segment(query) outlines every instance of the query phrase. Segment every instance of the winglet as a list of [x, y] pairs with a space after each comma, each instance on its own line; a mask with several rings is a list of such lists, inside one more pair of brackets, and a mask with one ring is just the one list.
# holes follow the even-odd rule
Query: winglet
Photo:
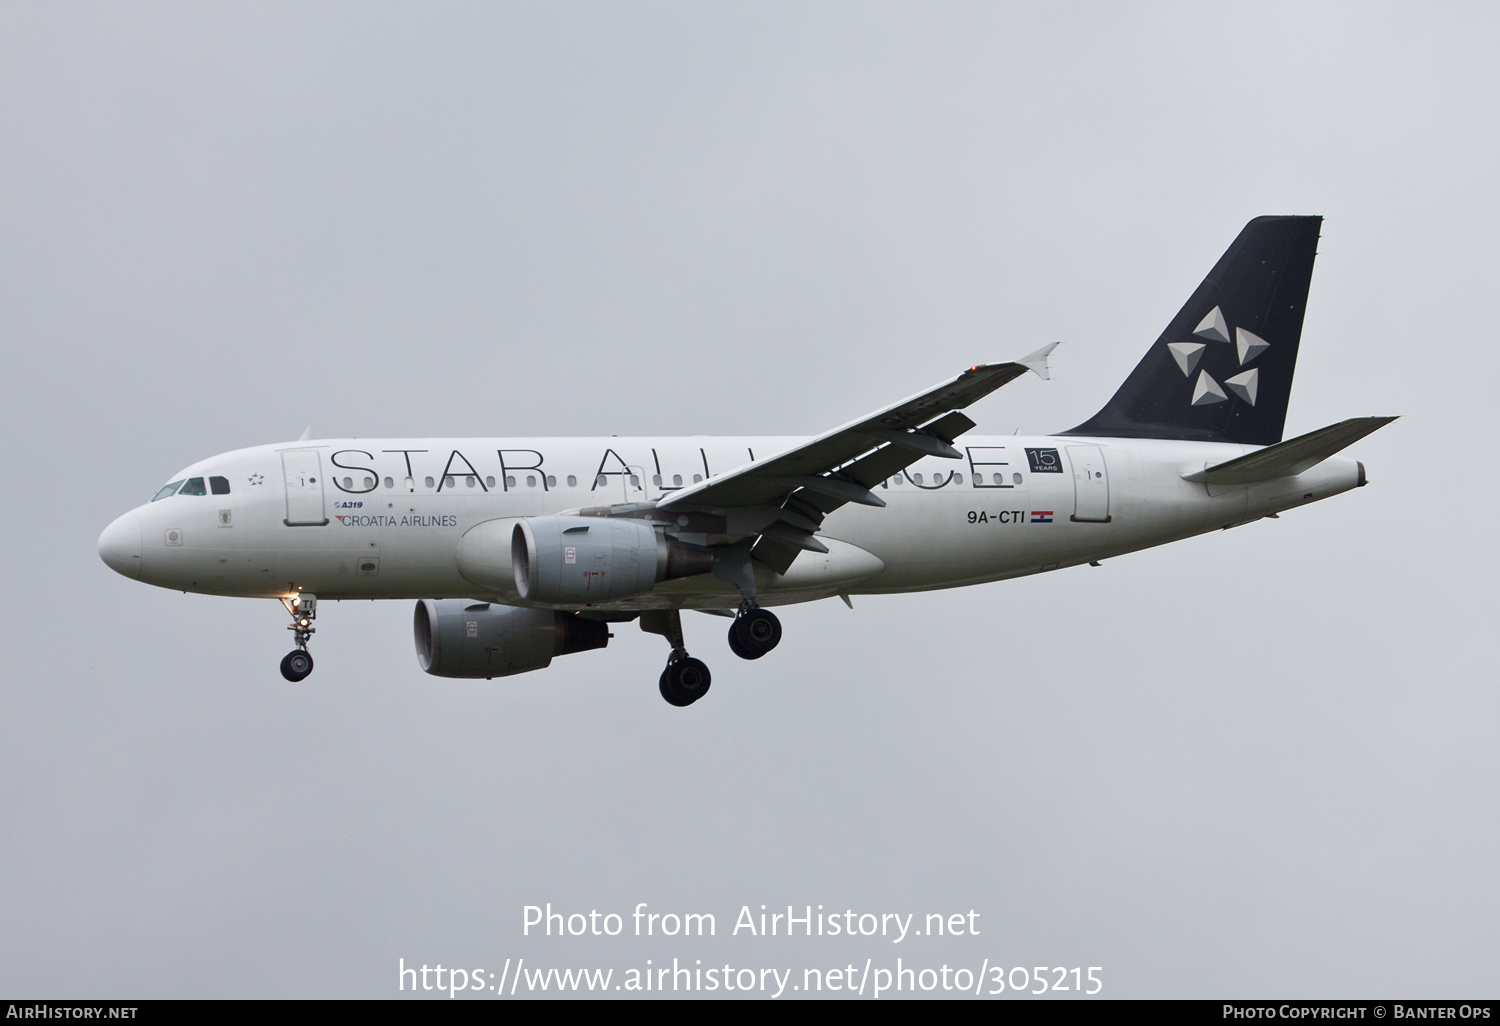
[[1014, 362], [1036, 373], [1042, 380], [1050, 380], [1050, 372], [1047, 363], [1047, 356], [1061, 343], [1053, 342]]

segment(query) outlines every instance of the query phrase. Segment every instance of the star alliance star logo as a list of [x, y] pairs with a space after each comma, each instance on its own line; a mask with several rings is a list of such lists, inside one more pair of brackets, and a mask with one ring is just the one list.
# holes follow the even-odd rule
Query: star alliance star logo
[[250, 475], [248, 479], [249, 484], [252, 486], [257, 486], [262, 484], [264, 480], [263, 475], [258, 473]]
[[[1171, 355], [1186, 377], [1192, 377], [1210, 343], [1230, 344], [1231, 340], [1229, 327], [1219, 307], [1215, 306], [1198, 325], [1192, 334], [1208, 342], [1175, 342], [1167, 344]], [[1254, 407], [1256, 402], [1258, 383], [1258, 368], [1251, 368], [1226, 379], [1222, 385], [1204, 370], [1200, 370], [1194, 384], [1191, 406], [1205, 406], [1227, 401], [1230, 397], [1225, 390]], [[1235, 328], [1234, 343], [1238, 356], [1238, 366], [1243, 367], [1271, 347], [1269, 342], [1242, 328]]]

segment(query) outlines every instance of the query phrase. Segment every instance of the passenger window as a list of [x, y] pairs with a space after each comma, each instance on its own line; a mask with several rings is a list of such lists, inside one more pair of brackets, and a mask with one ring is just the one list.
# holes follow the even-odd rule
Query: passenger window
[[151, 501], [156, 501], [170, 496], [176, 493], [178, 489], [184, 482], [180, 479], [164, 486], [154, 495]]
[[488, 488], [492, 488], [495, 486], [496, 482], [495, 478], [492, 476], [486, 476], [486, 484]]
[[517, 478], [513, 475], [507, 475], [506, 479], [506, 489], [517, 487]]
[[953, 483], [958, 484], [963, 484], [963, 476], [961, 473], [955, 472], [952, 476]]
[[679, 488], [682, 484], [682, 479], [681, 475], [673, 475], [673, 485]]
[[703, 480], [702, 475], [694, 474], [692, 479], [694, 484], [699, 483]]
[[384, 478], [383, 484], [385, 488], [390, 489], [394, 487], [394, 483], [393, 478], [388, 476]]
[[450, 488], [454, 487], [454, 478], [450, 475], [444, 476], [443, 487]]
[[568, 475], [566, 480], [569, 487], [577, 487], [577, 481], [576, 476], [572, 475]]
[[918, 485], [923, 485], [923, 476], [921, 473], [917, 473], [912, 475], [914, 483]]
[[228, 479], [222, 476], [213, 476], [209, 478], [212, 495], [223, 495], [230, 494], [230, 487]]
[[654, 486], [659, 487], [662, 485], [662, 479], [660, 474], [654, 474], [652, 477], [652, 482]]
[[1018, 472], [1012, 474], [1013, 483], [1017, 485], [1022, 484], [1022, 475]]
[[557, 483], [556, 477], [548, 474], [545, 479], [547, 488], [552, 488], [556, 487]]
[[181, 495], [188, 495], [201, 496], [207, 494], [204, 479], [200, 477], [196, 477], [187, 480], [183, 485], [179, 493]]
[[476, 484], [476, 477], [472, 475], [465, 475], [465, 481], [466, 487], [473, 488]]
[[376, 482], [374, 478], [367, 476], [363, 480], [363, 486], [366, 491], [372, 490], [375, 486]]
[[527, 475], [526, 481], [527, 487], [535, 487], [537, 482], [535, 475]]
[[434, 487], [434, 478], [428, 475], [425, 479], [425, 486], [429, 488]]

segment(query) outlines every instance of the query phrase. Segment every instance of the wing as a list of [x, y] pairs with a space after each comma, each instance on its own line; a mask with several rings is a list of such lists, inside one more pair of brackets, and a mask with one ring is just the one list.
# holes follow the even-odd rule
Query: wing
[[753, 556], [783, 574], [801, 550], [828, 551], [814, 536], [826, 515], [850, 501], [873, 506], [885, 505], [869, 488], [926, 456], [962, 458], [951, 442], [975, 424], [959, 411], [1030, 370], [1047, 379], [1046, 358], [1058, 343], [1053, 343], [1015, 362], [974, 366], [953, 379], [821, 435], [790, 450], [679, 490], [657, 504], [658, 509], [682, 514], [700, 513], [723, 518], [725, 534], [756, 537]]

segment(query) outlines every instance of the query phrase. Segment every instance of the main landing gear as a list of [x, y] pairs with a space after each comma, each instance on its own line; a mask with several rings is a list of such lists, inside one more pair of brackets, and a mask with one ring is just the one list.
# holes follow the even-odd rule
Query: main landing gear
[[741, 658], [749, 660], [757, 659], [768, 653], [778, 645], [782, 635], [782, 628], [778, 618], [769, 611], [758, 607], [747, 601], [741, 607], [728, 632], [728, 643], [732, 652]]
[[680, 612], [674, 609], [645, 611], [641, 614], [640, 624], [643, 631], [664, 635], [673, 648], [659, 681], [659, 689], [662, 696], [669, 704], [679, 707], [689, 706], [707, 693], [711, 684], [711, 673], [705, 663], [688, 655], [683, 639]]
[[299, 593], [281, 600], [292, 617], [292, 622], [287, 628], [294, 632], [295, 648], [282, 659], [280, 669], [284, 678], [291, 682], [300, 682], [313, 671], [313, 660], [307, 649], [308, 641], [316, 629], [310, 625], [316, 616], [316, 595]]
[[678, 707], [687, 707], [707, 693], [711, 683], [711, 674], [706, 664], [700, 660], [686, 655], [674, 653], [659, 678], [659, 689], [662, 696], [668, 703]]
[[757, 587], [752, 560], [752, 548], [749, 542], [717, 548], [713, 574], [717, 578], [733, 585], [740, 591], [742, 601], [728, 633], [729, 648], [738, 656], [745, 659], [759, 659], [780, 644], [782, 628], [778, 618], [770, 612], [759, 607], [756, 601]]
[[[667, 702], [678, 707], [692, 705], [710, 689], [711, 674], [706, 664], [688, 654], [682, 635], [681, 616], [679, 610], [653, 610], [642, 612], [639, 623], [643, 631], [663, 635], [673, 648], [659, 680], [659, 692]], [[735, 654], [746, 659], [757, 659], [774, 649], [781, 639], [782, 629], [779, 618], [747, 601], [741, 608], [729, 631], [729, 646]]]

